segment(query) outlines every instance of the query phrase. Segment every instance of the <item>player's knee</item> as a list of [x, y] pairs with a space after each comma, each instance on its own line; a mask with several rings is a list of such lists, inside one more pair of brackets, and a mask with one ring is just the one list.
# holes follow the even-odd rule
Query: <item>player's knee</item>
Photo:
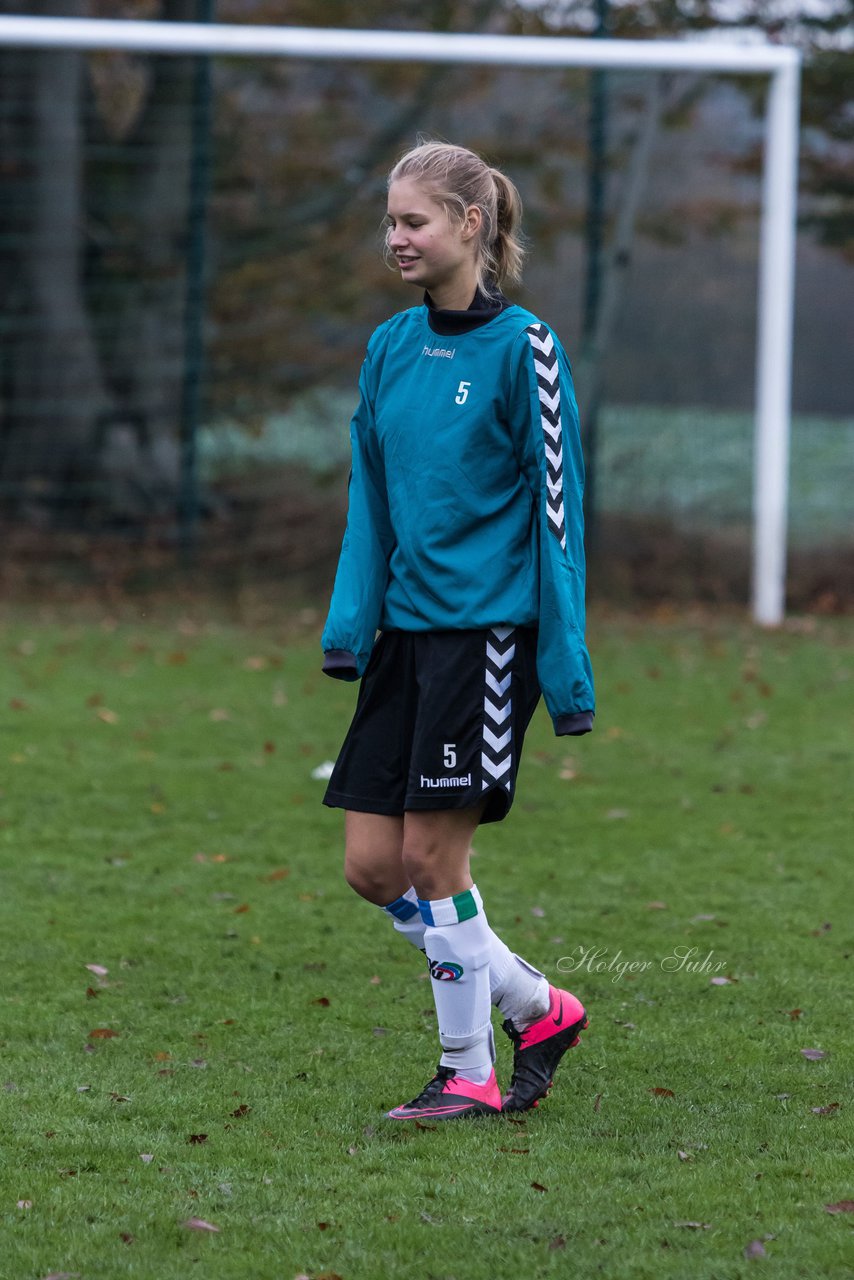
[[384, 906], [393, 901], [408, 887], [408, 883], [401, 886], [401, 874], [391, 878], [386, 867], [375, 863], [363, 855], [348, 850], [345, 854], [344, 871], [345, 879], [351, 888], [360, 896], [377, 905]]

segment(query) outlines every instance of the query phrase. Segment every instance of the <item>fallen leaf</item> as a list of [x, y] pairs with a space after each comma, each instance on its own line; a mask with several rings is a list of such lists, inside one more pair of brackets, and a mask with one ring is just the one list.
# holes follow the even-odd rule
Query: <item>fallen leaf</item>
[[17, 1209], [27, 1210], [33, 1207], [33, 1202], [30, 1200], [17, 1200]]
[[854, 1213], [854, 1200], [843, 1200], [833, 1204], [829, 1204], [823, 1205], [826, 1211], [833, 1214], [842, 1213]]
[[193, 1217], [185, 1221], [182, 1225], [187, 1229], [212, 1232], [216, 1233], [220, 1232], [220, 1228], [214, 1224], [200, 1218]]
[[690, 1154], [682, 1150], [678, 1150], [677, 1154], [680, 1161], [685, 1162], [692, 1160], [693, 1158]]
[[127, 1232], [121, 1232], [119, 1238], [126, 1244], [130, 1245], [135, 1242], [135, 1237], [131, 1233]]
[[246, 1104], [242, 1104], [230, 1113], [232, 1116], [238, 1118], [242, 1118], [250, 1112], [252, 1108]]
[[535, 1190], [539, 1192], [545, 1192], [549, 1189], [541, 1184], [537, 1182], [533, 1182], [529, 1185]]
[[800, 1050], [802, 1056], [809, 1060], [814, 1061], [820, 1060], [826, 1057], [826, 1052], [815, 1048], [805, 1048]]
[[116, 724], [119, 720], [119, 716], [113, 711], [105, 707], [100, 707], [96, 713], [98, 719], [107, 724]]
[[419, 1120], [415, 1120], [415, 1128], [425, 1131], [436, 1131], [438, 1126], [425, 1124]]
[[248, 913], [251, 909], [250, 905], [244, 903], [235, 908], [234, 909], [234, 914], [243, 914]]
[[325, 1222], [318, 1222], [316, 1225], [319, 1230], [324, 1231], [328, 1229], [331, 1223]]
[[98, 998], [99, 992], [90, 986], [86, 990], [86, 997], [90, 999]]
[[290, 870], [287, 868], [278, 868], [268, 874], [260, 878], [263, 882], [270, 883], [274, 883], [282, 880], [286, 878], [290, 875]]
[[602, 1094], [598, 1092], [594, 1100], [593, 1109], [595, 1113], [600, 1112], [601, 1106]]
[[558, 1235], [551, 1240], [548, 1245], [549, 1251], [553, 1251], [565, 1249], [567, 1241], [565, 1237]]
[[106, 967], [98, 964], [86, 964], [85, 968], [97, 976], [102, 977], [106, 976], [109, 971]]
[[202, 1133], [200, 1134], [190, 1134], [187, 1139], [188, 1144], [193, 1145], [200, 1145], [205, 1144], [209, 1135]]
[[834, 1102], [824, 1106], [819, 1106], [811, 1108], [811, 1113], [818, 1115], [830, 1115], [835, 1113], [840, 1107], [840, 1103]]
[[143, 1163], [148, 1164], [152, 1162], [154, 1158], [153, 1154], [147, 1153], [141, 1153], [140, 1158]]
[[711, 1229], [711, 1224], [697, 1221], [677, 1221], [672, 1224], [676, 1227], [701, 1230]]
[[787, 1011], [789, 1016], [791, 1020], [795, 1021], [799, 1019], [803, 1011], [802, 1009], [798, 1008]]
[[748, 1259], [753, 1258], [760, 1258], [768, 1256], [763, 1244], [759, 1239], [754, 1239], [746, 1245], [743, 1251], [744, 1257]]
[[713, 976], [710, 980], [710, 984], [719, 986], [726, 985], [732, 985], [733, 979], [722, 975], [720, 976]]
[[646, 908], [649, 910], [664, 910], [668, 909], [667, 905], [664, 901], [655, 900], [646, 904]]
[[521, 1154], [528, 1154], [531, 1148], [510, 1148], [502, 1146], [498, 1148], [502, 1153]]
[[323, 996], [313, 1000], [312, 1003], [318, 1005], [322, 1007], [330, 1007], [330, 1001], [328, 997]]
[[131, 1101], [130, 1097], [120, 1094], [116, 1092], [111, 1092], [109, 1096], [114, 1102], [121, 1103], [127, 1102]]
[[109, 1028], [96, 1028], [91, 1030], [88, 1036], [89, 1039], [110, 1039], [119, 1036], [118, 1032]]
[[653, 1087], [648, 1090], [653, 1096], [672, 1098], [676, 1096], [673, 1091], [667, 1088], [659, 1087]]

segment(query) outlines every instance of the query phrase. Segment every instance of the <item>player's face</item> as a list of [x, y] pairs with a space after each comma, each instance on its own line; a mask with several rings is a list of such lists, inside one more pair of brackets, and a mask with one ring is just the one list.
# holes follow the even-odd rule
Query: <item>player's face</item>
[[449, 216], [444, 206], [432, 197], [428, 189], [414, 179], [401, 178], [391, 184], [388, 196], [387, 225], [387, 243], [405, 281], [429, 291], [437, 306], [463, 310], [471, 303], [476, 285], [476, 254], [477, 236], [481, 223], [480, 210], [473, 206], [467, 212], [466, 221], [461, 225]]

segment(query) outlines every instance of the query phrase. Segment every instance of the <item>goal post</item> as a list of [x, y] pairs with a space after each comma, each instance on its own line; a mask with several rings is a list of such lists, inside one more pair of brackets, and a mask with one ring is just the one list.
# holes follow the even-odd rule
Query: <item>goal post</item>
[[686, 71], [768, 76], [769, 86], [766, 112], [759, 253], [753, 494], [752, 613], [759, 625], [778, 626], [784, 619], [788, 498], [800, 70], [800, 51], [789, 46], [659, 40], [641, 41], [258, 26], [144, 21], [0, 16], [0, 46], [89, 50], [105, 49], [180, 55], [230, 55], [308, 59], [487, 64], [537, 68], [591, 68]]

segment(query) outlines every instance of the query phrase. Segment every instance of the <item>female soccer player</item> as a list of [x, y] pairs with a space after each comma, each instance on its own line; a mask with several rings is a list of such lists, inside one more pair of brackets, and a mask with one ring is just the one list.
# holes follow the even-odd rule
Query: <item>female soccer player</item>
[[[548, 1092], [559, 1060], [588, 1023], [583, 1005], [509, 950], [491, 928], [470, 872], [471, 839], [478, 824], [504, 819], [512, 803], [523, 737], [542, 690], [558, 736], [591, 730], [595, 701], [584, 635], [583, 469], [576, 406], [568, 361], [550, 327], [502, 295], [501, 283], [521, 277], [520, 196], [507, 177], [465, 148], [428, 141], [405, 154], [389, 175], [386, 250], [404, 281], [423, 291], [423, 304], [395, 315], [372, 334], [360, 379], [360, 402], [351, 425], [352, 463], [348, 520], [322, 645], [327, 675], [361, 682], [355, 714], [323, 802], [345, 810], [345, 877], [357, 893], [383, 909], [396, 929], [427, 954], [442, 1050], [438, 1071], [416, 1098], [387, 1112], [391, 1119], [436, 1119], [527, 1110]], [[513, 1076], [502, 1100], [494, 1070], [491, 1004], [498, 1006], [514, 1048]]]

